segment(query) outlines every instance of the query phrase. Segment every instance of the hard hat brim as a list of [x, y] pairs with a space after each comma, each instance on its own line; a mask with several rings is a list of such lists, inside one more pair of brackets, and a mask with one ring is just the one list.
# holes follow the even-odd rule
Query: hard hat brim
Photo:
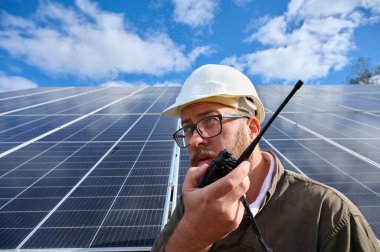
[[[215, 96], [206, 97], [201, 95], [199, 96], [190, 96], [184, 101], [176, 102], [170, 106], [161, 113], [166, 116], [180, 118], [182, 109], [192, 104], [202, 102], [210, 102], [219, 103], [231, 107], [239, 108], [236, 101], [236, 97], [231, 95]], [[257, 97], [249, 96], [254, 102], [256, 108], [256, 112], [257, 113], [253, 114], [252, 110], [246, 111], [254, 115], [259, 121], [261, 123], [264, 121], [265, 113], [263, 105], [260, 100], [255, 98]], [[246, 110], [248, 109], [243, 109]]]

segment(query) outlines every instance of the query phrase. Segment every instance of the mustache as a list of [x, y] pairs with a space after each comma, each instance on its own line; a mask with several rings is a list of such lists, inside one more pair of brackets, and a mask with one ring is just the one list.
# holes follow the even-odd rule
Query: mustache
[[211, 158], [215, 159], [217, 155], [215, 151], [211, 149], [207, 148], [197, 148], [192, 154], [191, 152], [190, 158], [190, 162], [192, 166], [196, 166], [197, 162], [197, 160], [199, 157], [204, 158]]

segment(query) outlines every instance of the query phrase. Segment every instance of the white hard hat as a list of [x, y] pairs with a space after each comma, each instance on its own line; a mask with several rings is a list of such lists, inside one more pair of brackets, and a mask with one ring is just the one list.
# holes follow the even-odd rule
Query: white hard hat
[[180, 117], [183, 108], [193, 103], [200, 102], [216, 102], [247, 111], [258, 119], [261, 124], [264, 120], [265, 114], [263, 105], [252, 82], [242, 73], [233, 67], [222, 65], [209, 64], [202, 66], [197, 69], [188, 77], [183, 85], [181, 90], [174, 103], [161, 113], [165, 115], [175, 117]]

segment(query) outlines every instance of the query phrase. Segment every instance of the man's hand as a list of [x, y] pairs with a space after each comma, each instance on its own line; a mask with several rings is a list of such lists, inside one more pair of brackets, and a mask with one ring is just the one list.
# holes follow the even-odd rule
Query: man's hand
[[183, 216], [166, 246], [166, 251], [206, 251], [211, 247], [213, 243], [221, 239], [238, 227], [244, 215], [244, 208], [239, 199], [245, 194], [249, 187], [250, 183], [248, 175], [250, 165], [248, 161], [243, 162], [226, 176], [203, 188], [197, 187], [199, 181], [204, 175], [209, 165], [203, 165], [199, 167], [191, 167], [188, 171], [183, 184], [183, 195], [185, 211]]

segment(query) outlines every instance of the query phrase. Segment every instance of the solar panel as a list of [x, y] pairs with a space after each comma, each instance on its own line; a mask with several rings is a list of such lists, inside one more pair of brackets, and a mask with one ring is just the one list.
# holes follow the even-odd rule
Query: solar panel
[[[174, 101], [180, 87], [153, 87], [131, 86], [127, 87], [59, 88], [42, 88], [0, 93], [0, 249], [13, 250], [83, 249], [88, 250], [149, 251], [155, 238], [166, 222], [181, 193], [181, 187], [189, 162], [186, 150], [180, 150], [172, 140], [172, 134], [178, 127], [178, 120], [161, 116], [160, 112]], [[378, 154], [380, 149], [380, 87], [376, 86], [304, 86], [275, 121], [260, 143], [262, 150], [271, 149], [278, 155], [286, 168], [327, 184], [340, 190], [356, 204], [366, 217], [378, 237], [380, 237], [380, 158]], [[258, 91], [267, 110], [268, 119], [292, 87], [286, 86], [259, 86]]]

